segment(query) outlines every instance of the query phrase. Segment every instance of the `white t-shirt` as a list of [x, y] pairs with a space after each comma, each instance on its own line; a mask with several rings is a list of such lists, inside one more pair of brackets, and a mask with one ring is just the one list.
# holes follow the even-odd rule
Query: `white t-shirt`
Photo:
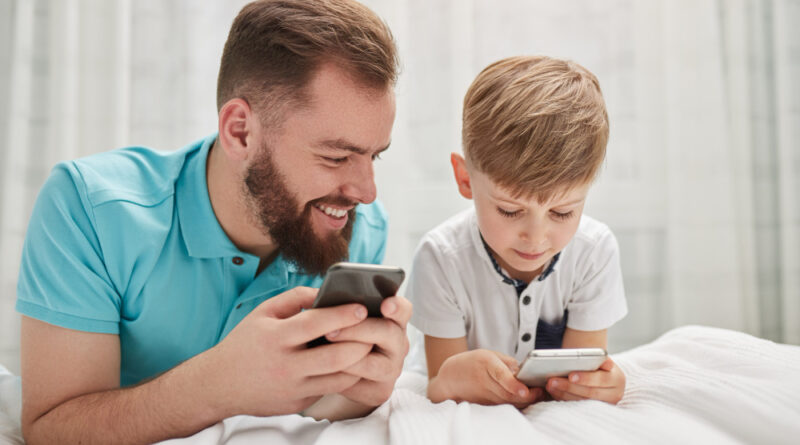
[[471, 208], [452, 217], [425, 235], [415, 254], [406, 294], [414, 304], [411, 323], [424, 334], [442, 338], [466, 337], [469, 349], [484, 348], [508, 354], [520, 361], [534, 348], [538, 321], [558, 325], [568, 310], [566, 327], [586, 331], [607, 329], [627, 314], [617, 241], [607, 226], [585, 215], [581, 217], [578, 230], [573, 238], [561, 252], [550, 273], [532, 280], [519, 296], [513, 285], [506, 283], [495, 268], [480, 236], [475, 210]]

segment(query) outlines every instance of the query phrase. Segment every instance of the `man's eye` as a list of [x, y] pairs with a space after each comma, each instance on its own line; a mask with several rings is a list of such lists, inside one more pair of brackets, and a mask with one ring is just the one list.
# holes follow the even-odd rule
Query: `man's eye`
[[509, 211], [499, 207], [497, 207], [497, 211], [503, 216], [505, 217], [512, 218], [517, 216], [522, 212], [519, 210], [513, 211]]
[[338, 158], [332, 157], [323, 157], [324, 160], [331, 163], [336, 164], [341, 164], [347, 161], [348, 157], [336, 157]]
[[372, 155], [372, 159], [373, 161], [378, 160], [382, 159], [381, 158], [380, 153], [375, 153], [377, 154]]

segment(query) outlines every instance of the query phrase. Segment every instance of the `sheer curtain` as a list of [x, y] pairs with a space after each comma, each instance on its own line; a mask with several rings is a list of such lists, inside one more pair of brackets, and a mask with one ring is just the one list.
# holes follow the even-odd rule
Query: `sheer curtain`
[[[800, 78], [800, 14], [798, 0], [636, 0], [550, 2], [542, 0], [372, 0], [365, 2], [389, 22], [400, 47], [404, 67], [398, 87], [398, 112], [392, 148], [375, 167], [380, 196], [391, 214], [390, 237], [386, 261], [408, 268], [420, 235], [453, 213], [471, 204], [459, 197], [453, 185], [447, 156], [460, 148], [460, 102], [472, 78], [490, 61], [511, 55], [539, 53], [574, 59], [600, 78], [610, 113], [611, 134], [606, 165], [587, 205], [587, 213], [608, 223], [619, 237], [630, 314], [611, 331], [611, 350], [622, 350], [650, 340], [672, 327], [692, 323], [736, 329], [778, 341], [800, 344], [800, 88], [793, 80]], [[146, 0], [0, 0], [0, 158], [0, 362], [18, 373], [19, 318], [13, 309], [20, 251], [29, 213], [38, 190], [55, 162], [130, 144], [147, 145], [167, 151], [215, 131], [215, 81], [220, 52], [233, 16], [246, 1]]]

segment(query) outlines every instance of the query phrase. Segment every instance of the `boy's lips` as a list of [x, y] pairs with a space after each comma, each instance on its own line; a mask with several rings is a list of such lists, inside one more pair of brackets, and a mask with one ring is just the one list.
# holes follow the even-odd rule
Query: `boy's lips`
[[535, 260], [541, 258], [546, 252], [547, 251], [543, 251], [538, 253], [527, 253], [520, 251], [516, 249], [513, 249], [514, 251], [518, 255], [522, 258], [528, 260]]

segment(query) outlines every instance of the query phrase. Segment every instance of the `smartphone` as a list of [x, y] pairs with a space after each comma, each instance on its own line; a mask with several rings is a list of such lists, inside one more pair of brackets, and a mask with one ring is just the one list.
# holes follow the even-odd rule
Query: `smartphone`
[[571, 371], [595, 371], [607, 358], [607, 351], [601, 348], [577, 348], [573, 349], [536, 349], [531, 351], [521, 365], [516, 377], [530, 387], [544, 387], [549, 377], [566, 377]]
[[[396, 294], [405, 277], [405, 273], [402, 268], [394, 266], [340, 262], [329, 267], [313, 304], [311, 308], [322, 308], [351, 303], [359, 303], [364, 305], [367, 309], [369, 317], [382, 317], [380, 307], [383, 299]], [[327, 339], [321, 337], [308, 343], [309, 347], [327, 343]]]

